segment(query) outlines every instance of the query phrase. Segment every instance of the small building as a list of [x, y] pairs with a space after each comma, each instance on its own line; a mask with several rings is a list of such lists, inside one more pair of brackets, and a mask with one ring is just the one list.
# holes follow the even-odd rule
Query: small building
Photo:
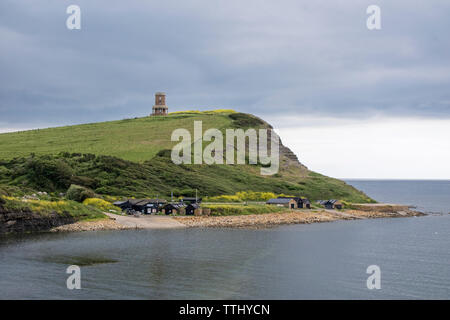
[[162, 206], [168, 202], [163, 199], [129, 199], [125, 201], [119, 201], [112, 203], [119, 207], [123, 210], [130, 209], [146, 214], [156, 213], [160, 211]]
[[306, 208], [310, 209], [311, 208], [311, 204], [309, 200], [305, 198], [299, 197], [289, 197], [279, 196], [278, 199], [291, 199], [295, 200], [297, 204], [297, 208]]
[[182, 203], [167, 203], [163, 208], [164, 212], [166, 215], [173, 214], [179, 214], [183, 212], [181, 211], [184, 211], [186, 207], [186, 205]]
[[163, 199], [147, 199], [149, 200], [146, 205], [146, 214], [155, 214], [161, 211], [163, 206], [167, 204], [167, 201]]
[[341, 202], [338, 200], [333, 200], [334, 202], [334, 207], [335, 209], [339, 209], [339, 210], [343, 209], [343, 205], [342, 202]]
[[266, 204], [271, 205], [281, 206], [286, 207], [292, 209], [298, 208], [297, 203], [294, 199], [290, 198], [272, 198], [274, 199], [269, 199], [266, 203]]
[[322, 205], [327, 209], [343, 209], [343, 205], [341, 201], [334, 199], [330, 199], [332, 200], [321, 200], [317, 202]]
[[152, 109], [152, 116], [163, 116], [168, 115], [168, 107], [166, 104], [166, 94], [163, 92], [156, 92], [155, 95], [155, 104]]
[[122, 209], [120, 210], [124, 210], [129, 207], [129, 203], [128, 200], [124, 200], [126, 201], [117, 201], [113, 202], [113, 205], [118, 207]]
[[309, 200], [306, 198], [302, 198], [301, 201], [302, 202], [300, 207], [299, 205], [299, 208], [302, 208], [311, 209], [311, 204], [310, 200]]
[[159, 212], [161, 207], [167, 203], [166, 200], [162, 199], [134, 199], [130, 200], [131, 204], [131, 208], [144, 214], [148, 214], [155, 213]]
[[196, 210], [200, 209], [200, 207], [199, 203], [191, 203], [186, 206], [186, 215], [194, 215]]

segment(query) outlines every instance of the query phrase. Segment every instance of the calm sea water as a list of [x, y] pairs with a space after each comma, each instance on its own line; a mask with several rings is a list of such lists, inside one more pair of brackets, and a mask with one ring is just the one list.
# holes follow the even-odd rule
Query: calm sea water
[[416, 206], [418, 211], [436, 213], [450, 213], [450, 180], [434, 180], [430, 181], [424, 180], [347, 180], [346, 182], [361, 190], [379, 202], [406, 204]]
[[[433, 204], [432, 211], [442, 213], [414, 218], [382, 219], [288, 226], [265, 230], [221, 229], [154, 230], [112, 232], [108, 231], [64, 234], [44, 234], [21, 237], [8, 237], [0, 240], [0, 299], [110, 299], [114, 298], [137, 299], [315, 299], [411, 299], [450, 299], [450, 219], [448, 201], [449, 182], [420, 182], [415, 187], [405, 182], [351, 181], [379, 201], [409, 203], [419, 207]], [[65, 269], [72, 264], [81, 264], [81, 290], [67, 290]], [[366, 286], [366, 267], [374, 264], [381, 268], [381, 290], [368, 290]], [[412, 193], [405, 192], [407, 187]]]

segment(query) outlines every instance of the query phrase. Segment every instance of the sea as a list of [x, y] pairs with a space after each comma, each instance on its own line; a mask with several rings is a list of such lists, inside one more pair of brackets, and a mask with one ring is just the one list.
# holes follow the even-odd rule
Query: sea
[[[52, 234], [48, 233], [0, 237], [0, 299], [450, 299], [450, 181], [347, 180], [347, 182], [380, 202], [407, 204], [428, 214], [421, 217], [389, 218], [284, 226], [260, 230], [242, 229], [126, 230]], [[80, 289], [73, 289], [72, 264], [79, 267]]]

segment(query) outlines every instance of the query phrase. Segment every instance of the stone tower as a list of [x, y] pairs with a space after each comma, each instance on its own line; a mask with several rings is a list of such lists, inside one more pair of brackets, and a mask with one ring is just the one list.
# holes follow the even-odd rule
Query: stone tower
[[167, 115], [168, 113], [168, 108], [165, 103], [166, 94], [162, 92], [156, 92], [155, 95], [155, 104], [152, 109], [152, 116], [161, 115]]

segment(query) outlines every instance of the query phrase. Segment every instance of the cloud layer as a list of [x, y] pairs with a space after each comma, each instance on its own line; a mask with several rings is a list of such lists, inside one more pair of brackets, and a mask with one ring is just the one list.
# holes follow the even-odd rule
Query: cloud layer
[[[450, 179], [450, 168], [448, 164], [450, 160], [450, 119], [440, 120], [433, 119], [389, 118], [376, 118], [364, 121], [344, 119], [340, 120], [329, 118], [308, 118], [299, 120], [309, 122], [308, 126], [287, 127], [278, 130], [285, 144], [295, 151], [303, 163], [313, 170], [328, 175], [340, 178], [404, 179]], [[282, 118], [275, 121], [280, 122]]]
[[[382, 31], [369, 31], [366, 27], [366, 8], [372, 1], [257, 1], [216, 0], [190, 1], [43, 1], [7, 0], [0, 3], [0, 114], [0, 128], [31, 127], [105, 120], [145, 115], [150, 112], [155, 91], [167, 91], [170, 110], [220, 108], [232, 108], [257, 114], [267, 119], [276, 114], [364, 118], [382, 114], [389, 116], [450, 117], [450, 41], [448, 36], [450, 5], [449, 1], [377, 1], [382, 13]], [[81, 7], [82, 30], [68, 30], [65, 25], [67, 6], [75, 3]]]

